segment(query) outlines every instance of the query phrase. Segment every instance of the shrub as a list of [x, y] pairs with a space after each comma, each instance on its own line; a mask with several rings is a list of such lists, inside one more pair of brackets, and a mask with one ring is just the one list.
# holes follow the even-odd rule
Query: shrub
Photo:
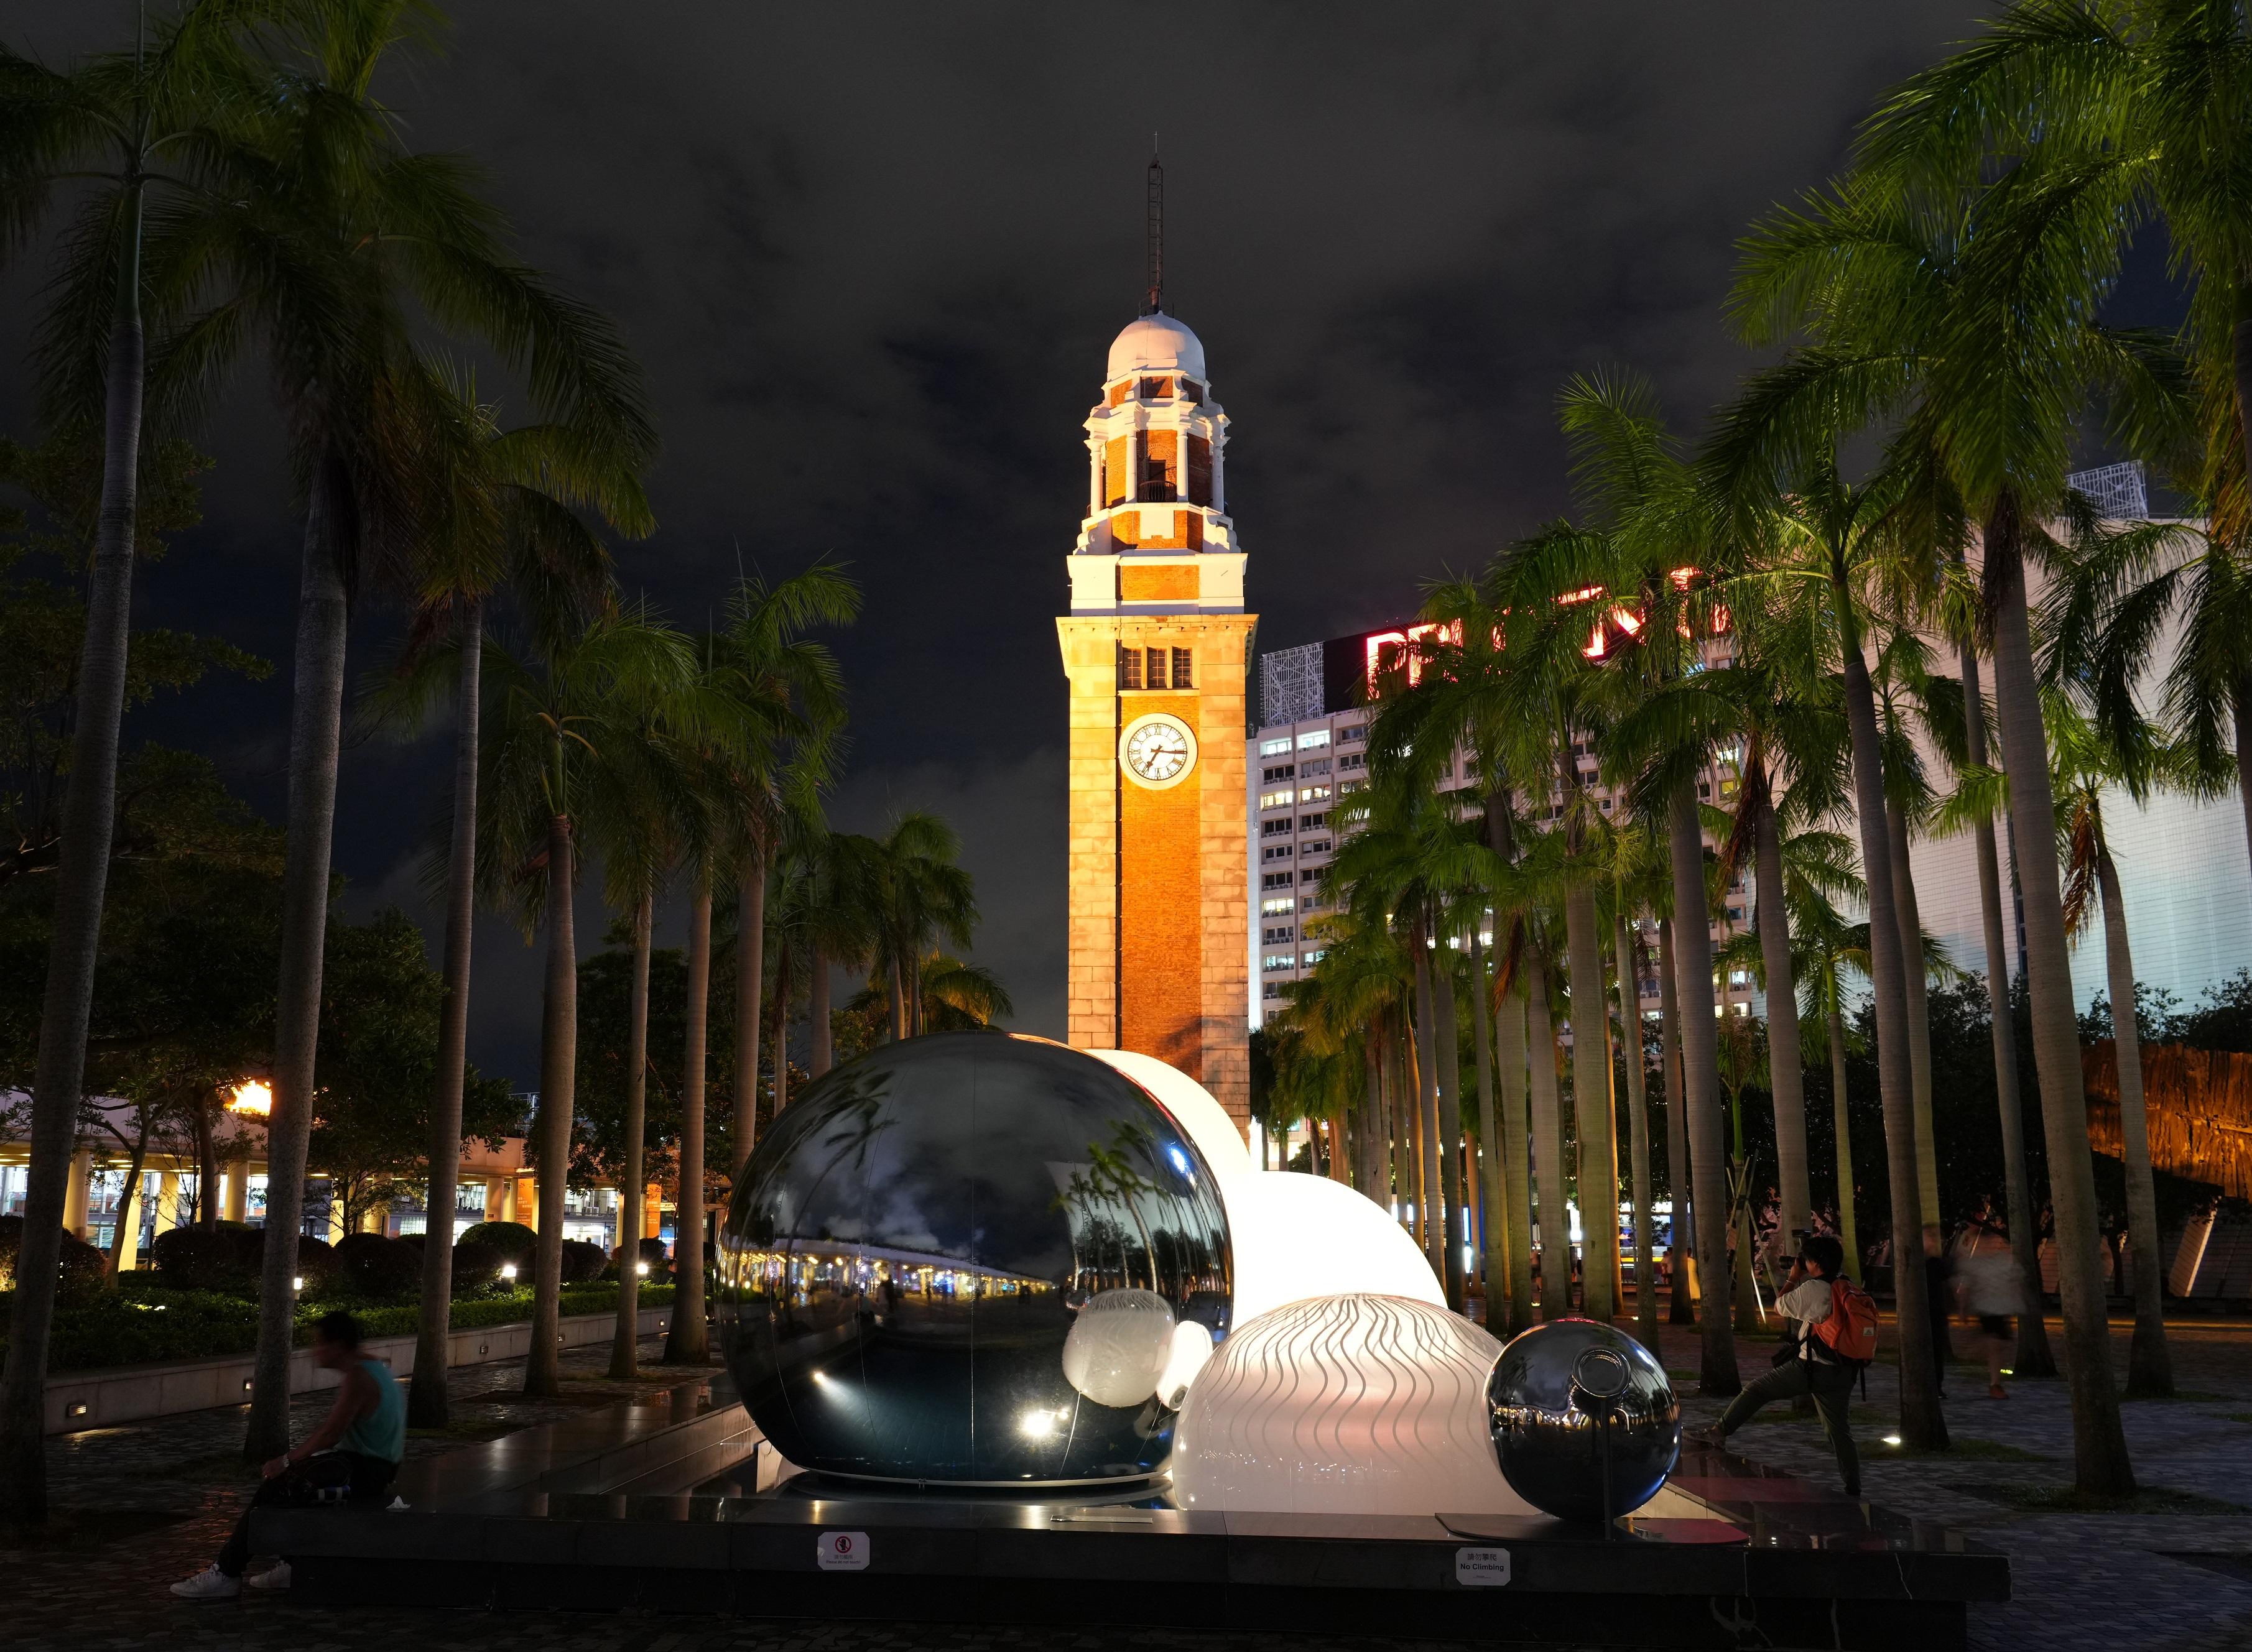
[[[644, 1287], [660, 1282], [670, 1277], [670, 1262], [664, 1241], [656, 1237], [645, 1237], [638, 1241], [635, 1248], [636, 1260], [647, 1265], [649, 1271], [643, 1282]], [[625, 1248], [622, 1246], [611, 1255], [612, 1270], [608, 1276], [615, 1277], [617, 1266]]]
[[257, 1288], [256, 1246], [245, 1244], [246, 1229], [181, 1227], [156, 1235], [151, 1248], [151, 1257], [163, 1286], [170, 1290], [221, 1292], [235, 1295], [254, 1295]]
[[472, 1225], [462, 1233], [456, 1246], [473, 1241], [491, 1246], [500, 1253], [504, 1260], [515, 1263], [523, 1274], [528, 1274], [538, 1237], [532, 1228], [515, 1222], [483, 1222]]
[[497, 1282], [501, 1267], [507, 1259], [505, 1253], [490, 1242], [476, 1239], [468, 1233], [454, 1247], [452, 1264], [452, 1284], [456, 1295], [489, 1293]]
[[566, 1286], [589, 1283], [600, 1279], [608, 1262], [608, 1254], [602, 1247], [591, 1242], [566, 1239], [561, 1246], [561, 1283]]
[[[104, 1297], [109, 1286], [105, 1253], [66, 1232], [61, 1235], [59, 1265], [58, 1304], [65, 1305], [90, 1302]], [[13, 1287], [24, 1218], [16, 1216], [0, 1217], [0, 1285]]]
[[418, 1248], [400, 1239], [369, 1232], [346, 1234], [335, 1247], [336, 1281], [347, 1294], [370, 1302], [393, 1302], [414, 1297], [420, 1283], [421, 1262]]

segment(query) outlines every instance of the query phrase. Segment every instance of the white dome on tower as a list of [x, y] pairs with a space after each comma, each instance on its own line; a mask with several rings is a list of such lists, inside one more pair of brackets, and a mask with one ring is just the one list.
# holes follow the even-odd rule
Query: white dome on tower
[[1112, 379], [1143, 370], [1167, 370], [1182, 371], [1202, 380], [1206, 375], [1204, 349], [1195, 334], [1178, 320], [1159, 312], [1140, 316], [1121, 331], [1109, 348], [1107, 378]]

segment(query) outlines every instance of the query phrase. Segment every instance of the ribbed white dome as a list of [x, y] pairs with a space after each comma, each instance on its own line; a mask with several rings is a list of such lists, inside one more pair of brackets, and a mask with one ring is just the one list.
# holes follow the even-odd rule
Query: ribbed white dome
[[1204, 350], [1199, 340], [1184, 323], [1161, 312], [1138, 317], [1119, 334], [1109, 349], [1107, 378], [1115, 378], [1140, 370], [1174, 370], [1202, 379], [1206, 376]]

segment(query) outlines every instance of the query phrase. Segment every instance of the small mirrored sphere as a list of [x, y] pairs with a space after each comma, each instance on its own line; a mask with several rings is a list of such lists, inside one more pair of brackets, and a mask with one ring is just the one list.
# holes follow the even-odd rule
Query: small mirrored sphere
[[1560, 1518], [1597, 1523], [1606, 1515], [1605, 1477], [1609, 1482], [1609, 1512], [1615, 1517], [1629, 1514], [1657, 1495], [1679, 1460], [1681, 1435], [1679, 1406], [1663, 1366], [1642, 1344], [1610, 1326], [1582, 1318], [1562, 1318], [1533, 1328], [1508, 1343], [1493, 1369], [1487, 1392], [1492, 1441], [1505, 1479], [1524, 1500]]
[[1144, 1089], [1108, 1065], [1058, 1044], [994, 1032], [931, 1035], [885, 1045], [807, 1086], [761, 1141], [732, 1200], [719, 1247], [721, 1347], [752, 1417], [785, 1459], [817, 1473], [894, 1481], [1029, 1484], [1149, 1478], [1165, 1462], [1176, 1419], [1159, 1391], [1183, 1343], [1227, 1334], [1231, 1275], [1229, 1231], [1215, 1177], [1189, 1136]]

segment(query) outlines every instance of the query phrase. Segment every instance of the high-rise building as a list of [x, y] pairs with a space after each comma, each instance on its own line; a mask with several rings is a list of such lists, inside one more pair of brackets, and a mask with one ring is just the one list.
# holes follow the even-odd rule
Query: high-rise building
[[1244, 559], [1225, 506], [1226, 414], [1213, 396], [1202, 344], [1187, 327], [1162, 311], [1153, 274], [1150, 310], [1126, 328], [1111, 345], [1102, 394], [1086, 420], [1090, 477], [1086, 514], [1069, 563], [1071, 611], [1057, 623], [1070, 695], [1068, 1039], [1076, 1047], [1129, 1049], [1158, 1057], [1203, 1083], [1241, 1124], [1248, 1121], [1244, 688], [1255, 617], [1244, 612]]
[[[1254, 1026], [1282, 1006], [1289, 984], [1307, 975], [1323, 954], [1318, 920], [1332, 913], [1334, 896], [1322, 880], [1341, 843], [1331, 810], [1366, 782], [1368, 724], [1381, 669], [1430, 627], [1407, 624], [1266, 653], [1259, 658], [1260, 725], [1248, 737], [1246, 763], [1251, 898], [1256, 919], [1251, 962], [1259, 989], [1250, 1006]], [[1437, 784], [1466, 819], [1483, 816], [1484, 792], [1474, 754], [1460, 748], [1452, 753]], [[1729, 807], [1738, 786], [1737, 753], [1724, 750], [1699, 778], [1699, 802]], [[1750, 1013], [1761, 999], [1747, 971], [1737, 970], [1715, 985], [1716, 1013]], [[1749, 923], [1751, 899], [1742, 879], [1728, 891], [1723, 918], [1711, 930], [1716, 945]], [[1595, 758], [1575, 745], [1572, 755], [1600, 809], [1607, 815], [1624, 806], [1619, 792], [1594, 782]], [[1641, 1008], [1651, 1016], [1660, 1007], [1654, 926], [1644, 926], [1650, 956], [1640, 979]], [[1562, 792], [1554, 788], [1544, 797], [1518, 796], [1519, 816], [1540, 824], [1561, 817]], [[1707, 645], [1707, 659], [1716, 664], [1731, 657], [1727, 637]]]

